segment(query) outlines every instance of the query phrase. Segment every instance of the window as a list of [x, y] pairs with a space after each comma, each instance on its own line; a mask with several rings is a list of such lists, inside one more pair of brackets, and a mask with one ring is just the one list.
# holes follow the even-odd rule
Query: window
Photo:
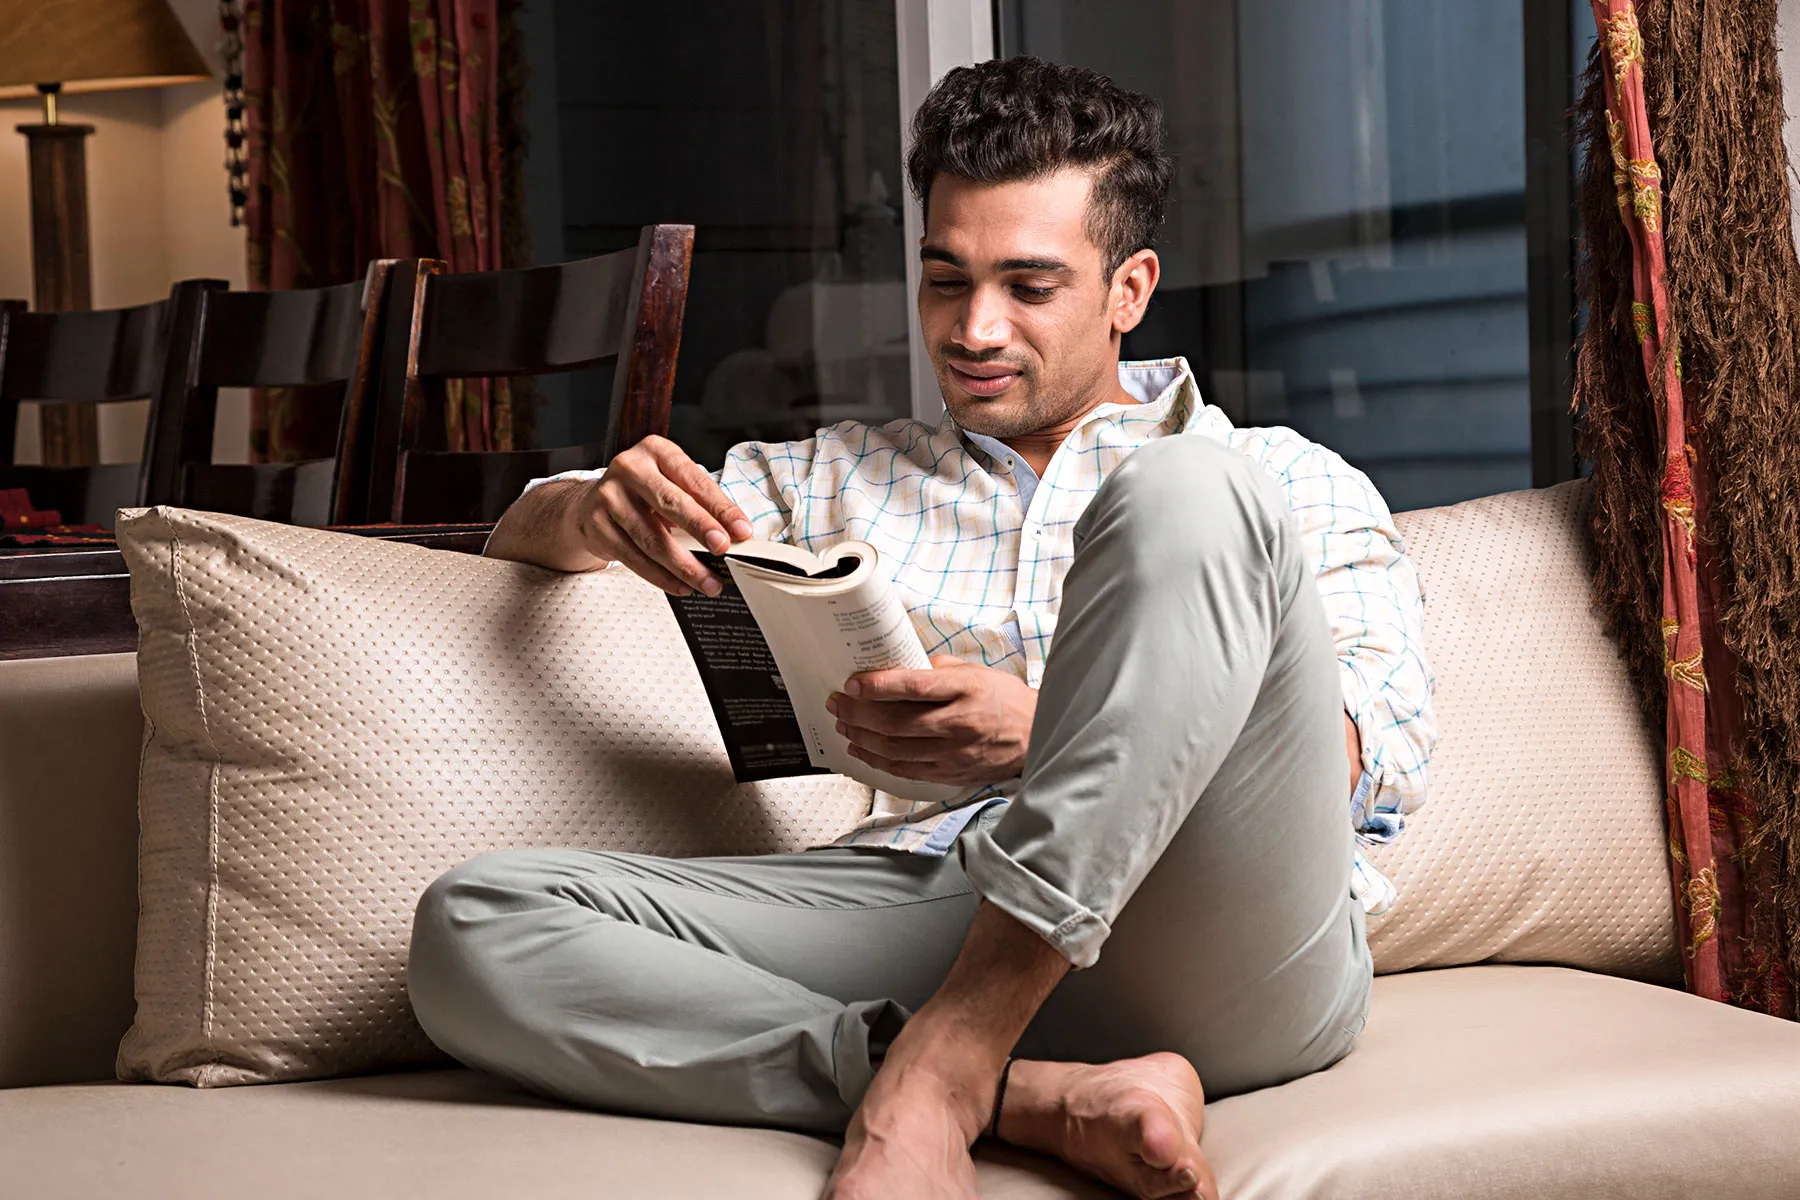
[[[1568, 166], [1560, 174], [1562, 247], [1539, 282], [1528, 268], [1536, 230], [1528, 228], [1526, 23], [1522, 6], [1422, 4], [1391, 0], [1002, 0], [996, 7], [1000, 49], [1093, 67], [1162, 103], [1178, 170], [1160, 246], [1165, 279], [1142, 326], [1125, 340], [1128, 357], [1188, 356], [1208, 397], [1241, 423], [1287, 425], [1339, 451], [1371, 476], [1397, 511], [1532, 485], [1534, 479], [1533, 358], [1567, 353], [1567, 303], [1562, 339], [1536, 337], [1531, 303], [1535, 286], [1567, 292]], [[1551, 118], [1568, 105], [1566, 60]], [[1553, 360], [1544, 382], [1554, 391], [1563, 375]]]
[[[670, 432], [701, 462], [717, 467], [729, 445], [742, 440], [806, 437], [819, 425], [845, 419], [883, 422], [910, 412], [898, 81], [894, 0], [779, 0], [753, 5], [671, 0], [645, 5], [596, 5], [580, 0], [554, 0], [549, 22], [537, 17], [534, 89], [533, 105], [534, 153], [550, 141], [560, 179], [532, 177], [533, 200], [560, 199], [560, 213], [534, 202], [533, 226], [539, 260], [587, 256], [635, 245], [640, 225], [661, 221], [691, 221], [698, 229]], [[548, 445], [597, 439], [603, 431], [610, 371], [546, 379], [543, 436]]]
[[[1187, 356], [1208, 398], [1241, 424], [1285, 424], [1336, 449], [1370, 474], [1397, 511], [1560, 480], [1574, 474], [1567, 366], [1572, 336], [1572, 186], [1564, 114], [1572, 102], [1571, 69], [1593, 39], [1588, 5], [1556, 0], [1494, 6], [1355, 0], [779, 0], [752, 6], [687, 0], [625, 7], [556, 0], [522, 10], [534, 68], [529, 192], [539, 259], [575, 257], [633, 245], [640, 224], [690, 220], [699, 229], [671, 432], [698, 460], [715, 466], [736, 440], [802, 437], [831, 420], [936, 416], [935, 385], [907, 344], [912, 306], [901, 147], [907, 108], [947, 66], [995, 51], [1086, 64], [1162, 102], [1178, 170], [1161, 244], [1164, 280], [1143, 325], [1125, 340], [1128, 357]], [[544, 441], [574, 443], [599, 437], [610, 375], [545, 380]]]

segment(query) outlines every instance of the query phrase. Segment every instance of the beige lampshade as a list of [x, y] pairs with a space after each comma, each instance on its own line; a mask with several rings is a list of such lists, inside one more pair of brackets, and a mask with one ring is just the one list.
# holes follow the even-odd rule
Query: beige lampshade
[[172, 84], [211, 77], [211, 71], [164, 0], [0, 0], [0, 99], [34, 95], [37, 83], [61, 83], [69, 93]]

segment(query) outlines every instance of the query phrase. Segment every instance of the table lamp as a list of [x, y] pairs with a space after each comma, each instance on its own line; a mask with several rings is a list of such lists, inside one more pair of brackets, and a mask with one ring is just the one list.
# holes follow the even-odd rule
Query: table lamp
[[[58, 94], [161, 86], [209, 78], [211, 71], [164, 0], [9, 0], [0, 6], [0, 99], [39, 94], [44, 103], [44, 123], [17, 126], [28, 142], [34, 295], [34, 307], [42, 312], [91, 308], [91, 277], [84, 141], [95, 127], [58, 121]], [[84, 465], [98, 459], [94, 405], [45, 405], [43, 411], [44, 463], [51, 465]]]

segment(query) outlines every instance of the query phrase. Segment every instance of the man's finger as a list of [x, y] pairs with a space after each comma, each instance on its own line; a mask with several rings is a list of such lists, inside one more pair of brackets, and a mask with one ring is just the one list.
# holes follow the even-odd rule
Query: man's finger
[[731, 501], [721, 486], [704, 467], [683, 455], [680, 461], [665, 467], [665, 472], [715, 518], [726, 529], [732, 541], [745, 541], [753, 536], [753, 527], [741, 508]]
[[716, 481], [672, 441], [653, 434], [613, 458], [607, 475], [659, 512], [670, 523], [688, 532], [714, 553], [724, 553], [733, 540], [744, 540], [752, 532], [741, 511], [729, 501]]
[[643, 557], [655, 563], [684, 586], [716, 595], [722, 586], [687, 550], [676, 545], [658, 516], [629, 495], [616, 496], [603, 490], [602, 495], [609, 515]]
[[[693, 499], [729, 534], [729, 541], [748, 540], [754, 532], [745, 514], [732, 502], [712, 475], [696, 462], [671, 440], [653, 435], [639, 444], [654, 460], [662, 474]], [[724, 547], [714, 547], [709, 541], [708, 546], [716, 552], [723, 552]]]
[[732, 539], [723, 526], [692, 497], [667, 478], [659, 477], [647, 482], [639, 493], [665, 521], [688, 532], [714, 553], [724, 553], [730, 546]]
[[853, 748], [861, 748], [891, 759], [936, 762], [946, 753], [954, 752], [953, 748], [934, 738], [891, 735], [849, 724], [841, 720], [836, 723], [837, 732], [846, 738]]
[[928, 782], [951, 782], [934, 763], [896, 760], [853, 746], [849, 750], [853, 756], [875, 768], [900, 777]]
[[839, 720], [853, 726], [895, 736], [928, 736], [921, 725], [940, 705], [927, 702], [909, 702], [854, 699], [841, 693], [836, 693], [827, 698], [827, 709]]
[[621, 544], [612, 550], [615, 560], [621, 563], [635, 574], [671, 595], [680, 596], [690, 595], [693, 589], [642, 553], [629, 539], [620, 539]]
[[846, 682], [843, 692], [853, 698], [886, 701], [912, 700], [941, 702], [957, 698], [964, 694], [968, 681], [955, 671], [890, 669], [854, 674]]

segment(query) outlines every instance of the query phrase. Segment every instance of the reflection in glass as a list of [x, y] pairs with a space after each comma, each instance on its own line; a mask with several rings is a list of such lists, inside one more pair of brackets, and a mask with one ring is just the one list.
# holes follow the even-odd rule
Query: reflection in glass
[[1337, 450], [1370, 474], [1396, 511], [1531, 485], [1526, 260], [1522, 13], [1518, 6], [1422, 4], [1396, 0], [1004, 0], [999, 31], [1002, 50], [1088, 65], [1162, 102], [1178, 170], [1161, 244], [1164, 280], [1147, 320], [1125, 343], [1130, 357], [1188, 356], [1209, 398], [1241, 423], [1287, 425]]
[[[644, 5], [597, 5], [581, 0], [555, 0], [557, 124], [560, 149], [563, 256], [573, 258], [633, 245], [641, 224], [679, 220], [697, 225], [696, 248], [676, 385], [672, 435], [699, 460], [715, 467], [735, 441], [809, 436], [816, 426], [844, 419], [886, 421], [909, 413], [896, 40], [893, 0], [776, 0], [752, 5], [670, 0]], [[573, 442], [598, 435], [611, 375], [593, 372], [573, 378], [567, 403]]]

